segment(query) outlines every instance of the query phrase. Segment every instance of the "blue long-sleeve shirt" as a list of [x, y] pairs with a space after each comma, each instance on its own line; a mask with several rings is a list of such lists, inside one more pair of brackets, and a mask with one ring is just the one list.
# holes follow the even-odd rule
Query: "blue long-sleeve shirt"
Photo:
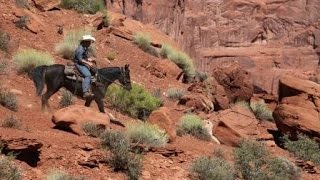
[[89, 53], [88, 55], [89, 51], [88, 48], [87, 48], [80, 44], [75, 51], [74, 62], [79, 64], [83, 64], [82, 61], [86, 61], [88, 57]]

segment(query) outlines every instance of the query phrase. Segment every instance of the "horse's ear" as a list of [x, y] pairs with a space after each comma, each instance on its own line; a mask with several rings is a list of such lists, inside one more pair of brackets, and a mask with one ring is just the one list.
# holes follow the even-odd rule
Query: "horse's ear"
[[126, 64], [125, 67], [125, 69], [129, 69], [129, 64]]

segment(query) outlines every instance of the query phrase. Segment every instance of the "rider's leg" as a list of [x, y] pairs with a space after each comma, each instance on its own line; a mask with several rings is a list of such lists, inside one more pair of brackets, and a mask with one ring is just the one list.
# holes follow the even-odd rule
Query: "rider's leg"
[[84, 77], [84, 79], [82, 85], [83, 93], [89, 92], [90, 88], [90, 84], [91, 74], [89, 69], [85, 66], [77, 64], [76, 66], [80, 72], [81, 72]]

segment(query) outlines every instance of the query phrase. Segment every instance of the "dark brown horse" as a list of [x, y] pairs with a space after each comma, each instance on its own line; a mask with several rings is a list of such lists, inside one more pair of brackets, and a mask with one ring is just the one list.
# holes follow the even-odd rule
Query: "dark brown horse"
[[[43, 91], [45, 84], [48, 90], [43, 94], [41, 99], [42, 103], [42, 109], [49, 107], [48, 100], [51, 96], [57, 92], [60, 88], [64, 87], [77, 96], [81, 97], [83, 96], [82, 87], [82, 82], [80, 82], [67, 78], [64, 72], [66, 66], [60, 64], [56, 64], [47, 66], [46, 65], [37, 67], [32, 71], [32, 78], [34, 83], [36, 87], [36, 92], [39, 97]], [[98, 106], [100, 112], [105, 113], [103, 100], [108, 86], [118, 80], [120, 84], [119, 85], [123, 86], [127, 90], [131, 90], [132, 86], [131, 85], [129, 65], [125, 65], [124, 67], [110, 67], [102, 68], [97, 70], [97, 83], [92, 85], [92, 92], [94, 96], [86, 99], [85, 106], [89, 107], [94, 99]]]

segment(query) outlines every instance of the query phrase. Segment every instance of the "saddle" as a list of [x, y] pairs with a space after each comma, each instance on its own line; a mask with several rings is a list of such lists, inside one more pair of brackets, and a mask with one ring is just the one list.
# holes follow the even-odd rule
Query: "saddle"
[[[73, 80], [75, 81], [82, 82], [84, 77], [83, 76], [81, 72], [77, 69], [74, 63], [67, 63], [67, 65], [65, 67], [64, 74], [65, 74], [67, 79]], [[92, 83], [96, 82], [96, 78], [97, 74], [95, 71], [90, 68], [91, 74], [92, 74], [91, 79], [91, 83]]]

